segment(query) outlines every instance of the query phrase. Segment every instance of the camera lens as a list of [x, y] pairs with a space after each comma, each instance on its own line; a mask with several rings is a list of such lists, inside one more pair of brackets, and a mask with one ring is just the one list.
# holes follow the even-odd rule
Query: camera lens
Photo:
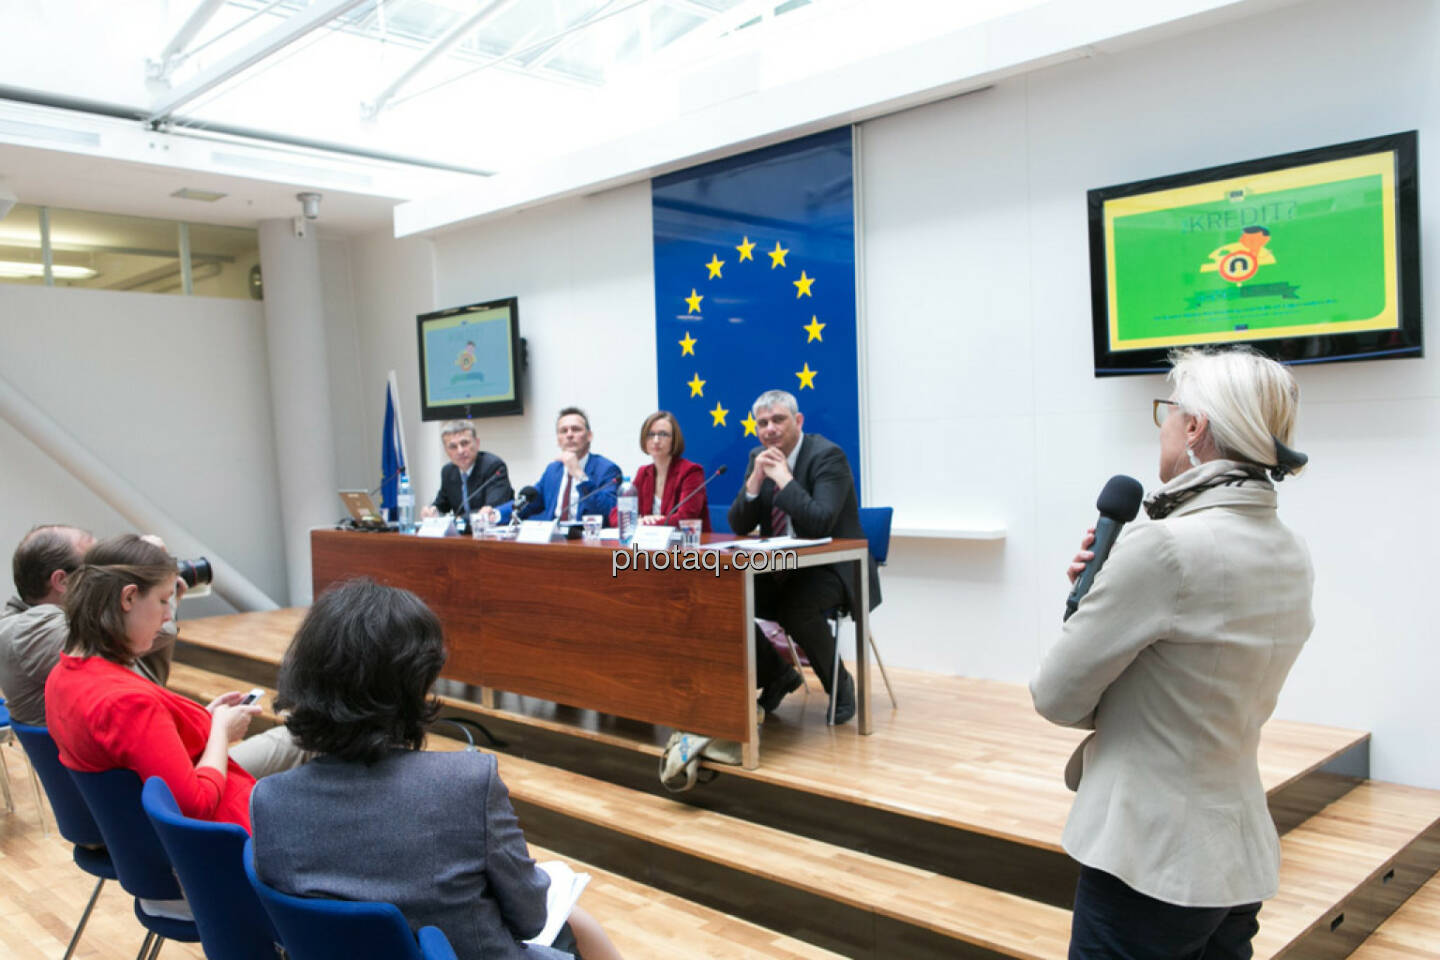
[[184, 581], [188, 588], [193, 588], [202, 584], [210, 584], [213, 579], [213, 572], [210, 562], [205, 557], [200, 557], [193, 560], [183, 560], [176, 558], [177, 574]]

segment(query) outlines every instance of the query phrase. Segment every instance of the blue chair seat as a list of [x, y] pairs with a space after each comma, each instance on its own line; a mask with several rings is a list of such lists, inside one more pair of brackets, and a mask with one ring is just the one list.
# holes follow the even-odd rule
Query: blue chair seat
[[253, 863], [253, 840], [246, 839], [242, 857], [245, 873], [279, 934], [289, 960], [351, 960], [358, 957], [384, 957], [390, 960], [457, 960], [453, 949], [442, 931], [432, 926], [413, 934], [401, 911], [394, 904], [292, 896], [274, 889], [259, 879]]
[[82, 870], [96, 877], [112, 880], [118, 880], [118, 873], [107, 851], [103, 848], [95, 849], [76, 845], [73, 850], [73, 860]]
[[[872, 507], [859, 509], [859, 518], [865, 533], [870, 554], [879, 566], [886, 565], [893, 520], [893, 507]], [[839, 637], [840, 621], [851, 612], [842, 606], [828, 612], [835, 641], [835, 661], [832, 667], [832, 676], [837, 676], [839, 668]], [[867, 629], [866, 641], [874, 655], [893, 708], [899, 707], [872, 632]], [[831, 692], [828, 716], [830, 723], [834, 722], [838, 684]]]

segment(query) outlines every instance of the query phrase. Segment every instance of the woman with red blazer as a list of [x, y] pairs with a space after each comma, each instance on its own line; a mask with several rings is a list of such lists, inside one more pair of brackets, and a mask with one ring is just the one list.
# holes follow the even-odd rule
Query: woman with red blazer
[[[703, 532], [711, 530], [705, 490], [693, 493], [704, 484], [704, 470], [699, 464], [683, 458], [684, 444], [683, 434], [674, 416], [666, 411], [658, 411], [646, 417], [640, 432], [640, 448], [652, 457], [652, 463], [638, 468], [633, 480], [637, 492], [642, 524], [673, 524], [683, 519], [701, 519]], [[618, 509], [612, 509], [608, 523], [614, 527], [618, 522]]]

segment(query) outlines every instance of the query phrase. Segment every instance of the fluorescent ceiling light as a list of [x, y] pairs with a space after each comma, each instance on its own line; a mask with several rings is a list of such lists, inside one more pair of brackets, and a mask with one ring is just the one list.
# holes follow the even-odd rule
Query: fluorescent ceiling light
[[[39, 278], [44, 276], [44, 265], [39, 263], [12, 261], [0, 261], [0, 278], [15, 279]], [[51, 272], [54, 279], [77, 280], [88, 280], [98, 275], [98, 271], [88, 267], [59, 264], [53, 264]]]
[[175, 191], [169, 196], [177, 198], [206, 202], [214, 202], [227, 196], [226, 193], [186, 187]]

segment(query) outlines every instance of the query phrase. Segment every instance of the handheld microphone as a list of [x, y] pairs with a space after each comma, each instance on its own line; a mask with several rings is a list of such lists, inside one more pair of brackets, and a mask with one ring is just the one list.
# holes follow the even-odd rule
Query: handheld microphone
[[1139, 481], [1126, 475], [1114, 475], [1103, 487], [1096, 504], [1100, 515], [1095, 528], [1095, 539], [1092, 548], [1094, 556], [1081, 573], [1067, 599], [1064, 621], [1074, 614], [1080, 601], [1090, 589], [1124, 525], [1136, 518], [1143, 498], [1143, 488]]
[[664, 515], [664, 519], [668, 521], [680, 508], [686, 502], [706, 488], [711, 481], [727, 472], [729, 466], [722, 464], [696, 488], [680, 500]]

